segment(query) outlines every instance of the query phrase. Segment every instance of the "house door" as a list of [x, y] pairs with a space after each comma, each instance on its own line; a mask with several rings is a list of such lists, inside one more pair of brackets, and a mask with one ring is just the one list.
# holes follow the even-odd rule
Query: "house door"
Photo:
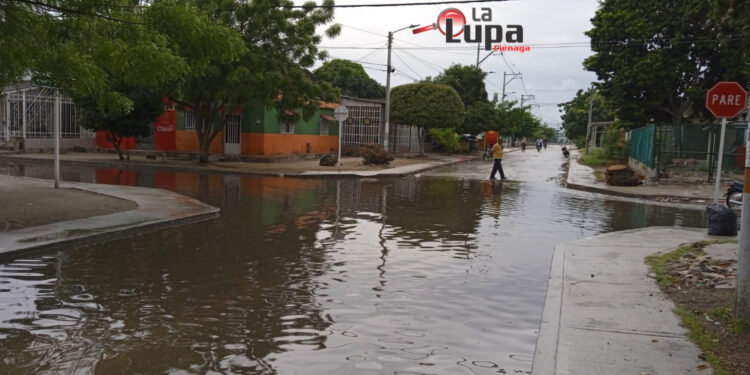
[[241, 114], [231, 114], [226, 122], [226, 126], [224, 130], [224, 154], [241, 154], [240, 136], [241, 130]]

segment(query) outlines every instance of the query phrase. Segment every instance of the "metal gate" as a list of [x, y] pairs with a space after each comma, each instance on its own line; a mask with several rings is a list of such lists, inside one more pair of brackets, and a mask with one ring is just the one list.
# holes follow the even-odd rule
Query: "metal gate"
[[240, 138], [241, 128], [241, 114], [232, 114], [228, 115], [224, 131], [224, 154], [240, 154], [241, 152]]

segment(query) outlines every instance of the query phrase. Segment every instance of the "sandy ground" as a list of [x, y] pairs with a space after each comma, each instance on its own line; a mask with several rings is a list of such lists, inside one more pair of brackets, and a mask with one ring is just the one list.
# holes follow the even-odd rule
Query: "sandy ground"
[[70, 188], [64, 188], [54, 189], [52, 181], [28, 179], [0, 175], [0, 232], [95, 216], [135, 209], [137, 206], [134, 202], [94, 193]]

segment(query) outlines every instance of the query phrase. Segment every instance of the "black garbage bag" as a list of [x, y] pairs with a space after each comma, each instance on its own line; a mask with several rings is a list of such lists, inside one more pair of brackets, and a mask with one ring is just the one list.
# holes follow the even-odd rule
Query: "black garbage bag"
[[706, 214], [708, 222], [708, 235], [727, 236], [733, 236], [737, 234], [737, 217], [735, 211], [723, 205], [715, 203], [706, 206]]

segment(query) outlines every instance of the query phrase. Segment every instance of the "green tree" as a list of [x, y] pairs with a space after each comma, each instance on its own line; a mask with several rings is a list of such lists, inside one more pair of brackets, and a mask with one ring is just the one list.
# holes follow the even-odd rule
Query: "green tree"
[[470, 134], [475, 135], [488, 130], [492, 130], [496, 128], [500, 122], [499, 118], [500, 116], [499, 110], [496, 102], [478, 102], [470, 106], [467, 106], [466, 111], [466, 117], [463, 125], [456, 130], [461, 134]]
[[0, 87], [13, 83], [28, 74], [36, 84], [57, 88], [74, 97], [87, 96], [95, 99], [102, 110], [108, 110], [115, 114], [130, 111], [132, 104], [129, 98], [111, 87], [112, 77], [117, 77], [116, 81], [135, 86], [156, 86], [179, 77], [185, 72], [186, 65], [167, 48], [167, 40], [160, 34], [149, 28], [141, 16], [150, 9], [137, 7], [129, 0], [115, 0], [104, 2], [93, 0], [42, 0], [20, 1], [0, 1], [0, 67]]
[[[740, 1], [669, 0], [661, 2], [653, 2], [634, 0], [604, 0], [592, 20], [593, 28], [587, 32], [594, 54], [584, 61], [585, 68], [596, 73], [600, 81], [601, 94], [610, 100], [618, 118], [627, 127], [640, 126], [652, 119], [680, 124], [684, 118], [704, 114], [703, 101], [706, 90], [720, 79], [748, 83], [747, 66], [748, 26], [747, 5]], [[732, 20], [724, 19], [728, 14]]]
[[[286, 120], [295, 121], [301, 117], [308, 118], [318, 111], [319, 100], [336, 100], [336, 91], [327, 82], [313, 82], [305, 68], [311, 67], [316, 59], [326, 57], [317, 47], [323, 37], [316, 33], [316, 28], [331, 21], [333, 16], [333, 7], [315, 8], [311, 6], [292, 8], [294, 2], [287, 0], [258, 0], [250, 2], [240, 2], [219, 0], [205, 1], [191, 0], [177, 5], [167, 2], [154, 4], [150, 7], [159, 9], [150, 20], [158, 30], [168, 36], [173, 49], [188, 62], [191, 71], [172, 90], [172, 98], [179, 104], [192, 108], [196, 117], [196, 129], [200, 150], [200, 163], [208, 163], [209, 145], [225, 126], [234, 109], [259, 101], [267, 105], [274, 105]], [[341, 28], [334, 24], [325, 31], [328, 37], [335, 36]], [[285, 111], [301, 108], [301, 113], [295, 112], [284, 116]], [[333, 0], [326, 0], [322, 5], [333, 5]], [[186, 33], [183, 27], [195, 31]], [[198, 21], [198, 26], [190, 25]]]
[[578, 90], [575, 97], [571, 100], [558, 105], [566, 137], [572, 140], [586, 136], [588, 124], [589, 101], [593, 98], [592, 109], [592, 122], [606, 121], [610, 121], [614, 120], [614, 114], [603, 97], [595, 91], [595, 87], [591, 87], [586, 90]]
[[[126, 137], [146, 137], [151, 134], [154, 121], [164, 110], [161, 96], [151, 89], [141, 88], [125, 88], [121, 90], [121, 95], [125, 96], [133, 103], [132, 110], [126, 113], [116, 114], [110, 110], [102, 109], [94, 97], [80, 97], [75, 100], [79, 123], [83, 127], [96, 131], [106, 131], [108, 140], [112, 143], [119, 156], [119, 160], [124, 160], [121, 144]], [[126, 159], [130, 160], [128, 152]]]
[[346, 60], [340, 59], [335, 59], [326, 62], [314, 72], [316, 78], [327, 82], [341, 90], [341, 95], [351, 96], [361, 98], [370, 98], [379, 99], [385, 97], [385, 87], [381, 85], [367, 74], [364, 68], [360, 64]]
[[432, 82], [445, 84], [456, 90], [465, 106], [471, 106], [479, 102], [488, 102], [488, 94], [484, 83], [487, 73], [474, 66], [465, 66], [458, 64], [454, 64], [447, 69], [432, 80]]
[[462, 125], [465, 114], [465, 108], [458, 93], [450, 86], [434, 83], [422, 82], [420, 83], [408, 84], [395, 87], [391, 93], [391, 120], [395, 123], [414, 126], [418, 128], [420, 139], [420, 154], [424, 154], [424, 139], [429, 128], [456, 128]]

